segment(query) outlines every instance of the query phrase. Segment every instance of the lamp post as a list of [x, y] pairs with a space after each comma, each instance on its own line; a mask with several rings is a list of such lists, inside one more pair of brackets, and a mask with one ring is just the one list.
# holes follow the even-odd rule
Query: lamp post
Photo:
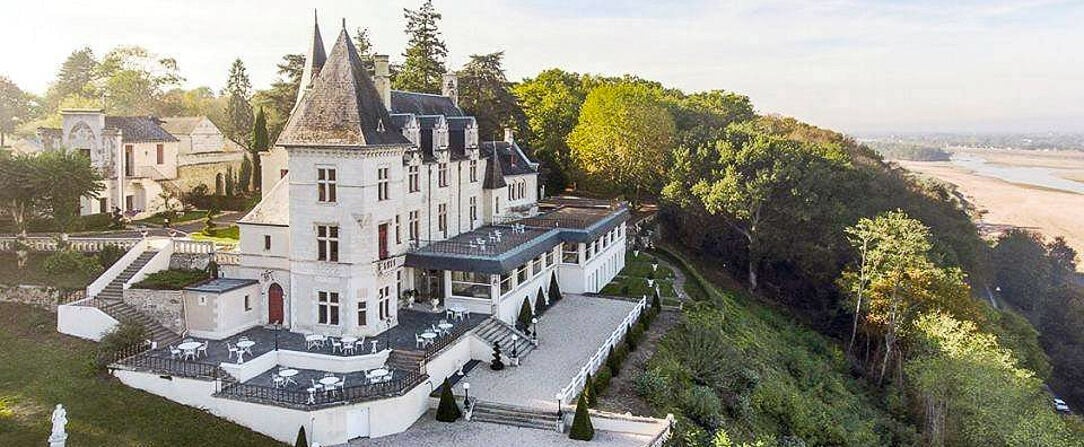
[[557, 427], [559, 432], [563, 432], [563, 417], [562, 404], [563, 396], [561, 393], [557, 393], [555, 396], [557, 403]]
[[469, 395], [470, 383], [466, 382], [465, 381], [463, 385], [464, 393], [464, 406], [465, 408], [469, 408]]
[[538, 321], [537, 317], [535, 317], [531, 319], [532, 327], [532, 332], [531, 334], [533, 338], [533, 340], [537, 345], [538, 341]]
[[512, 358], [511, 358], [513, 366], [519, 366], [519, 362], [517, 348], [519, 338], [517, 334], [513, 334], [512, 337], [513, 346], [512, 347]]

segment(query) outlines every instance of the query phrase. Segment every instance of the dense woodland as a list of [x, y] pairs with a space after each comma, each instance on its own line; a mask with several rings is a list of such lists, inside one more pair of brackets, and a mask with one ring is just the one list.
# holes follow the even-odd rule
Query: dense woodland
[[[1062, 241], [1049, 242], [1027, 232], [1011, 232], [997, 242], [982, 241], [970, 219], [969, 208], [948, 185], [918, 180], [888, 164], [876, 152], [846, 136], [785, 117], [759, 113], [748, 97], [729, 91], [686, 92], [634, 76], [597, 76], [553, 68], [517, 82], [507, 80], [502, 67], [502, 51], [474, 56], [459, 70], [461, 105], [478, 119], [482, 139], [496, 139], [504, 126], [517, 130], [517, 139], [542, 165], [546, 190], [624, 198], [636, 204], [656, 202], [666, 243], [706, 284], [638, 380], [642, 394], [661, 414], [676, 413], [680, 429], [674, 445], [849, 445], [1005, 445], [1084, 445], [1079, 419], [1054, 414], [1045, 382], [1081, 409], [1084, 404], [1084, 341], [1079, 330], [1084, 321], [1084, 304], [1070, 284], [1076, 256]], [[45, 97], [26, 94], [8, 81], [0, 80], [5, 113], [0, 119], [0, 132], [19, 133], [56, 120], [59, 107], [103, 103], [112, 114], [209, 115], [232, 139], [252, 151], [266, 150], [284, 124], [295, 98], [304, 60], [299, 54], [283, 55], [279, 80], [267, 89], [253, 91], [241, 58], [228, 69], [226, 89], [182, 89], [177, 61], [125, 46], [98, 57], [87, 48], [71, 53]], [[439, 14], [429, 2], [405, 13], [409, 45], [393, 68], [394, 87], [435, 93], [447, 65]], [[370, 61], [374, 51], [363, 29], [354, 38], [364, 58]], [[996, 284], [1007, 307], [994, 309], [986, 298]], [[736, 279], [741, 290], [723, 290]]]

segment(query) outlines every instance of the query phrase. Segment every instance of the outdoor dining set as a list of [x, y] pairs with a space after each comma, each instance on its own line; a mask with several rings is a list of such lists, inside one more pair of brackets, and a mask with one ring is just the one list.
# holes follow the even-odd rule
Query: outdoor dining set
[[[171, 359], [177, 359], [194, 361], [200, 357], [207, 357], [210, 341], [200, 341], [190, 338], [186, 338], [175, 346], [171, 345], [168, 347]], [[242, 363], [244, 355], [253, 355], [252, 348], [257, 344], [244, 335], [238, 338], [236, 343], [224, 342], [226, 348], [228, 352], [228, 357], [231, 361], [236, 357], [238, 363]]]
[[[348, 335], [340, 337], [334, 337], [321, 334], [309, 334], [305, 336], [305, 342], [306, 350], [321, 349], [325, 348], [330, 345], [332, 353], [340, 353], [346, 355], [355, 355], [360, 351], [364, 351], [366, 342], [365, 337], [357, 337]], [[371, 353], [377, 353], [378, 340], [370, 340], [371, 346]]]
[[[309, 395], [308, 404], [314, 404], [317, 393], [324, 393], [328, 395], [332, 395], [337, 392], [341, 393], [346, 388], [346, 375], [339, 376], [327, 371], [321, 378], [310, 378], [311, 387], [305, 388]], [[365, 385], [371, 385], [389, 382], [393, 379], [394, 370], [382, 367], [366, 371], [362, 371], [365, 378]], [[295, 369], [282, 368], [276, 373], [272, 373], [272, 384], [276, 387], [284, 387], [290, 384], [297, 384], [291, 379], [299, 373]]]
[[[454, 324], [450, 323], [449, 320], [443, 319], [437, 323], [432, 325], [428, 328], [420, 332], [415, 334], [416, 348], [425, 348], [434, 344], [438, 337], [450, 335]], [[449, 314], [451, 315], [451, 310], [449, 310]]]

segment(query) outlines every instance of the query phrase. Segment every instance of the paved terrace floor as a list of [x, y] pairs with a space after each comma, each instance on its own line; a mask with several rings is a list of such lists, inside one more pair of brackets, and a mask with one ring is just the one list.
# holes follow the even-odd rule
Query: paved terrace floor
[[375, 439], [357, 439], [350, 442], [348, 446], [377, 447], [424, 446], [429, 447], [496, 447], [500, 446], [563, 447], [571, 445], [581, 445], [595, 447], [618, 447], [645, 446], [652, 439], [648, 436], [596, 430], [595, 438], [589, 442], [571, 441], [567, 435], [554, 431], [523, 428], [480, 422], [469, 422], [462, 420], [450, 424], [436, 421], [434, 413], [430, 412], [421, 417], [409, 430], [399, 434]]
[[[300, 369], [295, 368], [299, 373], [292, 378], [295, 383], [288, 383], [281, 389], [292, 391], [305, 391], [312, 386], [314, 381], [318, 381], [326, 376], [327, 372], [318, 370]], [[370, 384], [365, 376], [365, 371], [358, 371], [349, 373], [335, 373], [332, 375], [345, 379], [345, 387], [352, 387]], [[243, 383], [254, 385], [270, 387], [273, 386], [271, 375], [285, 367], [277, 366]], [[388, 368], [391, 373], [391, 380], [399, 379], [408, 373], [407, 371], [399, 370]]]
[[633, 302], [603, 298], [566, 294], [564, 299], [552, 306], [539, 321], [539, 346], [526, 357], [519, 367], [508, 367], [500, 371], [492, 371], [485, 361], [472, 370], [456, 385], [455, 394], [462, 395], [462, 382], [471, 383], [470, 395], [486, 401], [556, 410], [555, 395], [565, 387], [637, 304]]
[[[276, 349], [318, 353], [337, 356], [349, 356], [339, 351], [332, 352], [331, 341], [326, 341], [323, 348], [306, 349], [305, 334], [293, 332], [284, 329], [278, 331], [264, 327], [256, 327], [220, 341], [189, 337], [194, 340], [209, 343], [206, 357], [200, 356], [197, 362], [217, 365], [224, 362], [236, 362], [236, 357], [231, 359], [226, 344], [235, 345], [243, 335], [257, 344], [250, 348], [251, 353], [243, 356], [246, 361]], [[398, 315], [398, 325], [374, 337], [367, 337], [364, 341], [364, 347], [359, 346], [355, 355], [372, 353], [372, 341], [377, 341], [377, 350], [383, 350], [390, 345], [392, 349], [407, 350], [418, 350], [414, 336], [447, 318], [444, 312], [432, 313], [419, 310], [400, 309]], [[453, 332], [461, 328], [465, 330], [475, 327], [489, 316], [473, 314], [463, 321], [450, 320], [454, 325]], [[151, 357], [170, 358], [169, 346], [161, 346], [158, 350], [150, 352]]]

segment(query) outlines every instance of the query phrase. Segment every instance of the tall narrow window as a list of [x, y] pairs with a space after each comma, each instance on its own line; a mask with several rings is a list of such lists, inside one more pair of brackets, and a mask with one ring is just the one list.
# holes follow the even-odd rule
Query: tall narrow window
[[272, 246], [271, 241], [271, 236], [269, 235], [264, 235], [264, 250], [271, 250]]
[[395, 242], [397, 245], [402, 243], [401, 234], [401, 220], [399, 215], [396, 215], [394, 221], [395, 219]]
[[447, 163], [440, 163], [438, 166], [438, 183], [439, 187], [444, 187], [448, 186], [448, 174]]
[[415, 210], [416, 211], [410, 211], [408, 217], [408, 224], [409, 238], [414, 241], [418, 241], [420, 237], [419, 222], [419, 211]]
[[494, 205], [494, 213], [499, 215], [500, 211], [500, 197], [498, 196], [494, 198], [495, 200]]
[[515, 197], [515, 191], [514, 184], [510, 183], [507, 185], [508, 195], [508, 200], [513, 202], [516, 198]]
[[470, 160], [469, 165], [469, 178], [471, 183], [477, 182], [478, 178], [477, 176], [478, 170], [478, 160]]
[[438, 230], [441, 231], [443, 236], [447, 238], [447, 204], [438, 204]]
[[320, 202], [325, 202], [329, 203], [336, 202], [336, 170], [332, 168], [317, 168], [317, 178], [318, 200]]
[[338, 292], [318, 291], [318, 323], [326, 325], [339, 325], [339, 296]]
[[389, 168], [380, 168], [377, 170], [378, 184], [378, 200], [383, 201], [389, 199]]
[[367, 326], [367, 302], [359, 298], [357, 305], [357, 326]]
[[164, 146], [163, 144], [156, 144], [156, 164], [161, 165], [165, 163]]
[[339, 258], [339, 227], [335, 226], [329, 226], [321, 225], [317, 227], [317, 244], [318, 248], [317, 259], [321, 261], [338, 262]]
[[472, 230], [477, 219], [477, 197], [472, 195], [469, 199], [469, 211], [470, 227]]
[[408, 167], [408, 192], [412, 193], [420, 191], [420, 181], [419, 166], [415, 165]]
[[378, 289], [378, 315], [380, 320], [383, 321], [390, 318], [390, 286], [386, 286]]
[[378, 224], [378, 251], [379, 259], [385, 259], [389, 257], [388, 240], [388, 223]]
[[518, 184], [518, 191], [517, 196], [520, 200], [526, 197], [525, 190], [526, 182], [521, 182], [519, 183]]

